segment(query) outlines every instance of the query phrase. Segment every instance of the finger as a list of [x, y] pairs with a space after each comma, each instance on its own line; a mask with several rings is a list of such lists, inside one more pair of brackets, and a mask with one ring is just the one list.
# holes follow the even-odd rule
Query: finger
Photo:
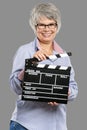
[[46, 60], [46, 56], [43, 52], [43, 51], [40, 50], [36, 52], [33, 57], [35, 57], [39, 60]]
[[50, 104], [52, 106], [54, 106], [54, 103], [52, 102], [47, 103]]
[[46, 56], [42, 53], [37, 56], [42, 60], [46, 60]]
[[49, 57], [49, 55], [47, 51], [43, 49], [42, 52], [45, 56], [45, 57]]
[[33, 56], [36, 57], [39, 61], [42, 60], [46, 60], [46, 56], [44, 54], [40, 53]]
[[47, 59], [45, 58], [49, 56], [47, 51], [44, 49], [42, 49], [38, 51], [38, 54], [42, 54], [45, 59]]
[[55, 106], [56, 105], [57, 107], [58, 103], [57, 102], [53, 102]]
[[69, 88], [68, 95], [69, 97], [71, 92]]
[[59, 104], [56, 102], [48, 102], [48, 104], [50, 104], [52, 106], [57, 106]]

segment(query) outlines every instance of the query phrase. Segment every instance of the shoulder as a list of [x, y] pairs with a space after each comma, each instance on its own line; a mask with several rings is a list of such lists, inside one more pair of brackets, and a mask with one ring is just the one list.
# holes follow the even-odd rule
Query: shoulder
[[24, 45], [19, 46], [16, 52], [16, 54], [24, 54], [32, 52], [34, 52], [35, 48], [35, 43], [36, 42], [32, 41], [31, 42], [23, 44]]
[[22, 45], [17, 49], [19, 50], [26, 50], [33, 49], [35, 45], [35, 43], [33, 41], [29, 43], [26, 43]]
[[32, 40], [32, 42], [24, 44], [20, 46], [19, 47], [16, 52], [14, 56], [14, 58], [21, 58], [19, 57], [23, 58], [30, 57], [31, 53], [33, 53], [35, 48], [35, 44]]

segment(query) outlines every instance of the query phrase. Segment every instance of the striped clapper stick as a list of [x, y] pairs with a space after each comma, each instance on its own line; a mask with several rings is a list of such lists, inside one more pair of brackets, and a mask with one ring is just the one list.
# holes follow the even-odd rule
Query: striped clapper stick
[[71, 68], [70, 66], [66, 67], [67, 66], [50, 65], [46, 64], [42, 64], [35, 62], [34, 63], [35, 59], [34, 60], [30, 59], [26, 59], [25, 62], [25, 67], [24, 80], [22, 86], [22, 100], [34, 101], [47, 102], [55, 102], [60, 103], [67, 104], [68, 98], [68, 90], [69, 86], [70, 72]]

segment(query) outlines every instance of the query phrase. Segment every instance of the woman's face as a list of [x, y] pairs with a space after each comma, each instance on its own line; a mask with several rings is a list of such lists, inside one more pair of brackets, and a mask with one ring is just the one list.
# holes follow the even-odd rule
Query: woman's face
[[57, 32], [57, 27], [58, 29], [57, 24], [54, 20], [51, 20], [45, 17], [41, 17], [39, 20], [38, 24], [36, 26], [36, 34], [40, 42], [45, 43], [52, 43], [52, 41], [53, 41], [55, 37]]

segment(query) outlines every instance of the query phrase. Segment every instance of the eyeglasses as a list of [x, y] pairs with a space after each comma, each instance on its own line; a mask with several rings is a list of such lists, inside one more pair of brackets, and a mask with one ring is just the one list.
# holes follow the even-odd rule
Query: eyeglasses
[[42, 24], [40, 23], [35, 26], [39, 28], [37, 29], [45, 29], [47, 27], [50, 29], [55, 29], [57, 27], [57, 23], [52, 23], [45, 25], [47, 24]]

